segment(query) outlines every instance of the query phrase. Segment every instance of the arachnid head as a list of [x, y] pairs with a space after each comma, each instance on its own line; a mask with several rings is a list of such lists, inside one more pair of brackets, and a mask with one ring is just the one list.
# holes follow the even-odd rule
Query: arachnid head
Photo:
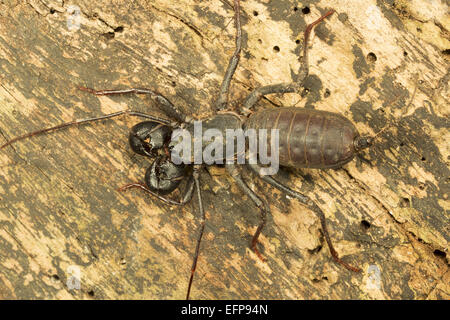
[[357, 136], [353, 141], [355, 152], [358, 152], [369, 147], [373, 144], [374, 137], [370, 136]]
[[129, 137], [129, 142], [131, 147], [133, 151], [141, 155], [153, 157], [157, 155], [157, 150], [163, 148], [170, 140], [172, 129], [165, 125], [152, 121], [145, 121], [139, 123], [132, 127]]
[[145, 176], [145, 182], [148, 188], [153, 191], [163, 195], [171, 192], [177, 188], [185, 176], [186, 174], [186, 168], [184, 164], [176, 165], [167, 157], [163, 156], [158, 156], [152, 164], [147, 170]]

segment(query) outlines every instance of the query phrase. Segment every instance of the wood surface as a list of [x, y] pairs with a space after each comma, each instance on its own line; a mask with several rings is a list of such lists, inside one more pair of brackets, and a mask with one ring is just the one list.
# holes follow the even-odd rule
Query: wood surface
[[[243, 0], [241, 12], [244, 36], [242, 57], [231, 86], [230, 107], [235, 108], [257, 86], [290, 81], [298, 68], [304, 28], [331, 7], [338, 11], [313, 31], [310, 46], [310, 75], [303, 93], [271, 95], [259, 103], [257, 109], [294, 105], [338, 112], [352, 120], [362, 134], [375, 134], [390, 123], [373, 147], [339, 170], [281, 170], [276, 179], [311, 197], [325, 212], [335, 247], [344, 260], [363, 269], [358, 275], [334, 263], [322, 235], [318, 217], [293, 199], [289, 199], [243, 169], [244, 178], [255, 191], [270, 203], [271, 213], [260, 240], [260, 248], [267, 261], [263, 264], [249, 248], [251, 237], [259, 222], [259, 211], [220, 167], [210, 167], [201, 174], [207, 221], [191, 297], [195, 299], [449, 299], [449, 156], [449, 10], [447, 1], [343, 1]], [[150, 162], [133, 153], [128, 145], [128, 130], [140, 119], [125, 117], [71, 128], [21, 141], [0, 151], [0, 299], [184, 299], [200, 222], [196, 199], [184, 207], [169, 206], [135, 189], [120, 193], [117, 188], [129, 182], [141, 181]], [[154, 101], [144, 96], [97, 97], [76, 89], [81, 85], [101, 89], [144, 87], [158, 90], [184, 112], [197, 118], [209, 116], [234, 46], [233, 10], [230, 0], [170, 0], [100, 1], [10, 0], [0, 2], [0, 143], [27, 132], [73, 120], [128, 109], [162, 115]], [[70, 289], [67, 283], [79, 269], [81, 289]], [[80, 8], [80, 29], [73, 26], [76, 13], [70, 4]]]

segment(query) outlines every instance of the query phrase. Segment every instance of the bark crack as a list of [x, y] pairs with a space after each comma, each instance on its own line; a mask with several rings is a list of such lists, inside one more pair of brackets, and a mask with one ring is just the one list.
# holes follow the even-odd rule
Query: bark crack
[[437, 278], [434, 285], [430, 290], [425, 296], [425, 299], [429, 299], [429, 297], [435, 290], [438, 284], [442, 283], [443, 278], [450, 272], [450, 270], [448, 270], [448, 271], [442, 274], [441, 277]]
[[200, 37], [202, 45], [203, 47], [203, 41], [205, 38], [198, 28], [196, 27], [191, 23], [186, 21], [182, 18], [176, 15], [161, 9], [157, 7], [152, 4], [149, 4], [151, 8], [152, 8], [157, 11], [169, 16], [175, 19], [185, 25], [193, 32], [198, 36]]
[[[416, 241], [420, 241], [416, 234], [409, 230], [407, 230], [403, 224], [395, 218], [395, 217], [390, 211], [383, 203], [381, 200], [380, 200], [368, 190], [367, 186], [363, 185], [365, 184], [354, 177], [351, 174], [346, 168], [341, 168], [348, 176], [352, 180], [368, 195], [379, 204], [382, 208], [388, 215], [393, 222], [400, 228], [407, 237], [411, 246], [418, 256], [421, 257], [420, 253], [415, 247], [413, 241], [409, 237], [409, 236], [413, 237]], [[434, 256], [433, 252], [435, 249], [431, 243], [426, 242], [422, 240], [424, 245], [430, 250], [432, 255]], [[435, 259], [439, 259], [436, 256]]]

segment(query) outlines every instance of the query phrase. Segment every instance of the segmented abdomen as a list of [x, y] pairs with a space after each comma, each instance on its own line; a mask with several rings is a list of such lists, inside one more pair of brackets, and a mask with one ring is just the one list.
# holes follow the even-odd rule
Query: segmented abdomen
[[262, 129], [268, 129], [267, 147], [269, 152], [271, 147], [270, 134], [270, 129], [279, 129], [279, 161], [280, 165], [292, 167], [323, 168], [334, 168], [339, 167], [351, 160], [355, 154], [353, 143], [355, 137], [360, 136], [354, 125], [347, 119], [339, 114], [317, 110], [292, 107], [284, 107], [263, 110], [252, 114], [245, 124], [245, 128]]

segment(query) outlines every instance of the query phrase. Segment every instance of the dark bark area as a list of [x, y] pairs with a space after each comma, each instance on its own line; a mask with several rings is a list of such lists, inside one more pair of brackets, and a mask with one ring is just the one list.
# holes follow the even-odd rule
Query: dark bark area
[[[255, 191], [269, 202], [272, 213], [259, 241], [266, 263], [261, 262], [248, 246], [259, 221], [259, 210], [246, 198], [222, 168], [211, 167], [201, 173], [207, 222], [191, 298], [211, 299], [449, 299], [449, 146], [448, 31], [444, 26], [448, 7], [436, 0], [438, 9], [427, 6], [427, 1], [398, 2], [386, 1], [353, 2], [343, 1], [242, 1], [244, 44], [240, 63], [231, 86], [230, 105], [234, 109], [254, 87], [293, 80], [291, 70], [297, 70], [304, 27], [332, 6], [337, 12], [313, 31], [310, 54], [310, 73], [304, 94], [271, 95], [258, 104], [258, 109], [292, 105], [341, 113], [353, 121], [362, 134], [373, 134], [392, 123], [372, 148], [339, 170], [281, 170], [277, 179], [312, 198], [324, 210], [337, 251], [344, 260], [363, 269], [362, 274], [351, 273], [332, 261], [315, 214], [243, 170], [244, 178]], [[141, 181], [150, 162], [134, 154], [128, 146], [128, 131], [139, 119], [122, 117], [30, 138], [0, 150], [0, 298], [184, 299], [198, 232], [199, 217], [196, 200], [183, 207], [169, 206], [137, 190], [118, 192], [117, 188], [129, 182]], [[81, 29], [68, 30], [68, 5], [55, 0], [0, 2], [0, 143], [27, 132], [77, 119], [110, 113], [130, 107], [138, 111], [162, 115], [154, 101], [144, 96], [97, 97], [76, 89], [80, 85], [101, 89], [140, 87], [156, 89], [187, 114], [200, 118], [209, 116], [234, 45], [233, 9], [227, 1], [141, 1], [79, 1]], [[66, 284], [75, 267], [81, 271], [81, 290], [70, 290]]]

